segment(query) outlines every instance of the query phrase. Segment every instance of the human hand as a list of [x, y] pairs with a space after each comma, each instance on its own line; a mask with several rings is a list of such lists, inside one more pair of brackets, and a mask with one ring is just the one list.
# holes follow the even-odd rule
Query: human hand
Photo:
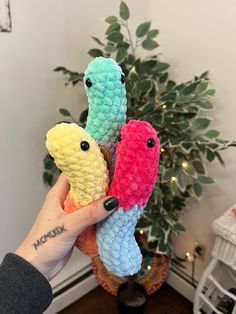
[[16, 254], [32, 264], [36, 268], [50, 281], [65, 265], [69, 259], [72, 253], [74, 244], [77, 237], [85, 228], [102, 220], [112, 213], [112, 212], [118, 205], [117, 199], [112, 197], [106, 197], [92, 203], [72, 213], [66, 213], [63, 209], [64, 202], [69, 190], [69, 183], [65, 176], [61, 174], [58, 180], [51, 190], [48, 192], [43, 206], [30, 232], [14, 254]]

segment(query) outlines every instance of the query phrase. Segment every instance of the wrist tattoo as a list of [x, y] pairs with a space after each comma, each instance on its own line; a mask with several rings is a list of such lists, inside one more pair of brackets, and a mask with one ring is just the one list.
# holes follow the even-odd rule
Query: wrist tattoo
[[34, 249], [37, 250], [39, 249], [39, 247], [46, 243], [48, 240], [57, 236], [66, 231], [67, 231], [64, 226], [63, 224], [62, 226], [58, 226], [52, 230], [50, 231], [46, 234], [45, 234], [33, 244]]

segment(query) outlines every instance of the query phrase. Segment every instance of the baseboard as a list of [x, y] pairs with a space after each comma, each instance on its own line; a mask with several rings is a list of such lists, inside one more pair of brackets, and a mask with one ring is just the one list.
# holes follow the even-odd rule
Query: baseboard
[[195, 289], [193, 285], [185, 278], [178, 273], [176, 272], [172, 269], [168, 277], [167, 282], [169, 285], [179, 293], [182, 295], [191, 302], [193, 303], [195, 293]]
[[65, 283], [61, 284], [61, 288], [57, 287], [53, 290], [54, 298], [52, 303], [48, 309], [43, 314], [55, 314], [68, 306], [98, 286], [98, 282], [97, 282], [95, 277], [92, 273], [91, 264], [88, 268], [88, 272], [83, 271], [81, 276], [81, 272], [70, 277], [66, 285]]

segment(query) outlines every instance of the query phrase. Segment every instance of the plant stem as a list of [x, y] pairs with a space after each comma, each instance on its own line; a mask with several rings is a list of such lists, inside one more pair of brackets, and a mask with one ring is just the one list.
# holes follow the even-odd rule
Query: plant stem
[[127, 31], [129, 38], [130, 42], [133, 55], [135, 58], [135, 48], [133, 43], [132, 38], [129, 27], [128, 28], [128, 24], [127, 21], [123, 24], [124, 26], [127, 30]]

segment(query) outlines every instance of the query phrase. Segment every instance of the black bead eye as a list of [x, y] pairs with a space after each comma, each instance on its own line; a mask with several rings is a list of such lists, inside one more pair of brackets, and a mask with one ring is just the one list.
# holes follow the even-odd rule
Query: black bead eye
[[88, 150], [90, 146], [88, 142], [86, 141], [82, 141], [80, 145], [80, 146], [83, 151], [87, 151]]
[[88, 77], [85, 81], [86, 86], [89, 88], [92, 86], [92, 83], [90, 79]]
[[123, 73], [121, 76], [121, 83], [124, 84], [125, 82], [125, 75]]
[[150, 148], [155, 146], [155, 142], [153, 138], [149, 138], [151, 139], [148, 139], [147, 144], [148, 148], [149, 146]]
[[119, 143], [122, 139], [121, 135], [118, 135], [117, 140]]

